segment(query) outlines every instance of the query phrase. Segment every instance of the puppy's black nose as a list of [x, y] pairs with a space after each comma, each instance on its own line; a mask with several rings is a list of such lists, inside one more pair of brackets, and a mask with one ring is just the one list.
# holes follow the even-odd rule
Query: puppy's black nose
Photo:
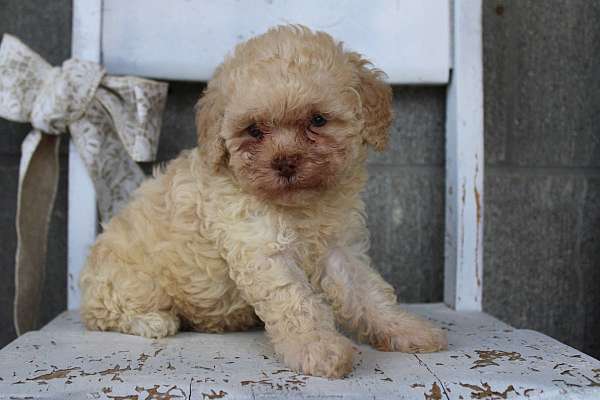
[[289, 178], [295, 175], [296, 171], [297, 157], [278, 157], [273, 159], [271, 165], [273, 169], [277, 170], [282, 177]]

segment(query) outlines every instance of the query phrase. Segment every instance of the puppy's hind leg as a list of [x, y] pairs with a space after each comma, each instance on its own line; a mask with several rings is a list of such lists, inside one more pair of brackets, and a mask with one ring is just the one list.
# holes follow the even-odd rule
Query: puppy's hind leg
[[170, 298], [151, 275], [141, 269], [129, 265], [111, 264], [102, 264], [87, 268], [83, 271], [80, 282], [82, 295], [81, 317], [87, 328], [92, 330], [115, 331], [152, 338], [159, 338], [175, 334], [178, 330], [180, 325], [179, 319], [172, 310], [172, 302]]

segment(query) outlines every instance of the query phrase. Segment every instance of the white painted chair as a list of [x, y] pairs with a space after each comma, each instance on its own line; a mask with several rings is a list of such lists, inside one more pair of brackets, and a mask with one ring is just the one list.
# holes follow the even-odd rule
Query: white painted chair
[[234, 44], [279, 23], [297, 22], [332, 33], [354, 49], [364, 53], [389, 75], [391, 83], [419, 85], [425, 84], [448, 85], [447, 109], [445, 283], [443, 304], [406, 305], [409, 309], [435, 321], [449, 331], [450, 349], [446, 352], [416, 355], [378, 352], [361, 345], [353, 374], [344, 380], [331, 380], [294, 374], [277, 361], [262, 331], [219, 335], [181, 333], [172, 338], [154, 341], [116, 333], [87, 332], [82, 327], [76, 310], [79, 304], [77, 277], [96, 234], [96, 207], [93, 187], [75, 149], [70, 148], [69, 205], [68, 310], [41, 330], [25, 334], [0, 352], [0, 398], [51, 398], [188, 399], [303, 398], [451, 399], [524, 397], [549, 399], [600, 398], [600, 362], [535, 331], [517, 330], [481, 312], [482, 287], [483, 181], [483, 124], [481, 0], [317, 1], [269, 0], [263, 2], [224, 0], [187, 1], [183, 0], [74, 0], [73, 31], [73, 56], [103, 63], [110, 73], [135, 75], [174, 80], [206, 80], [222, 57]]

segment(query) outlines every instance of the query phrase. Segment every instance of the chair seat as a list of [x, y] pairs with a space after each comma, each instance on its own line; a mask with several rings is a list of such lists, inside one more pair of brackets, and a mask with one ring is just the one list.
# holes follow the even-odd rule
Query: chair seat
[[528, 330], [516, 330], [482, 312], [456, 312], [441, 304], [406, 305], [409, 310], [431, 319], [448, 331], [450, 347], [448, 351], [430, 354], [411, 354], [378, 352], [365, 345], [358, 346], [353, 374], [343, 380], [332, 380], [294, 373], [278, 361], [263, 331], [220, 334], [182, 333], [170, 338], [154, 340], [111, 332], [89, 332], [82, 327], [77, 310], [65, 312], [39, 331], [30, 332], [20, 337], [0, 351], [0, 399], [44, 398], [55, 399], [87, 398], [100, 399], [251, 399], [269, 398], [408, 399], [483, 399], [487, 398], [584, 399], [600, 398], [600, 362], [547, 336]]

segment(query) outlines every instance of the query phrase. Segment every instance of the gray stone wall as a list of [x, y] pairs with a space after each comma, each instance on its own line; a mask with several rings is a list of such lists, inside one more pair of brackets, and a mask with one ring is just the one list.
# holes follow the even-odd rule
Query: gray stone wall
[[515, 326], [539, 330], [590, 354], [600, 357], [600, 26], [600, 2], [584, 0], [484, 0], [485, 151], [486, 157], [485, 204], [484, 309]]

